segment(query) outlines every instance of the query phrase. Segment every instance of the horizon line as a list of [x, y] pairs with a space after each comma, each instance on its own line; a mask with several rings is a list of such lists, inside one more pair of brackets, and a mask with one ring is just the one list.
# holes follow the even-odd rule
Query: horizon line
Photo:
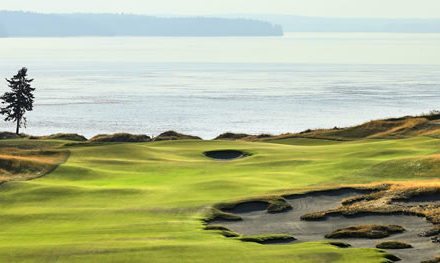
[[424, 17], [426, 18], [418, 17], [371, 17], [361, 16], [357, 17], [341, 16], [311, 16], [294, 14], [278, 13], [263, 13], [257, 12], [242, 14], [237, 13], [229, 14], [222, 13], [214, 14], [215, 13], [209, 14], [191, 14], [153, 13], [149, 14], [145, 13], [121, 12], [95, 12], [91, 11], [61, 12], [52, 12], [38, 11], [28, 10], [6, 9], [0, 9], [0, 12], [16, 12], [36, 14], [49, 15], [118, 15], [138, 16], [157, 17], [167, 17], [171, 18], [178, 17], [206, 17], [213, 18], [211, 17], [220, 18], [249, 18], [245, 16], [270, 16], [291, 17], [323, 19], [331, 19], [352, 20], [356, 19], [377, 20], [440, 20], [440, 16], [438, 17]]

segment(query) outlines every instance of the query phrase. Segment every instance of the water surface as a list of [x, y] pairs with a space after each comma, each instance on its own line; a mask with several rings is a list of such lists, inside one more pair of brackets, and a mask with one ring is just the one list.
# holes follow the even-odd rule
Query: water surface
[[[254, 133], [273, 133], [296, 132], [304, 129], [352, 125], [372, 119], [421, 113], [440, 108], [440, 34], [292, 33], [284, 37], [150, 38], [22, 38], [0, 39], [0, 77], [10, 77], [20, 66], [27, 66], [37, 88], [35, 110], [28, 115], [28, 128], [23, 131], [32, 134], [46, 134], [60, 132], [76, 132], [89, 136], [99, 133], [121, 132], [144, 133], [155, 135], [170, 129], [210, 138], [226, 131]], [[12, 129], [13, 125], [0, 122], [0, 130]], [[0, 93], [6, 91], [6, 82], [0, 85]]]

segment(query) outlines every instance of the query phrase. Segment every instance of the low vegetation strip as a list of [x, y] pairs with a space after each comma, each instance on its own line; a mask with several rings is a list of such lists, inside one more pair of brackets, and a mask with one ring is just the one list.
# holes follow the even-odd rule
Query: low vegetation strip
[[180, 133], [173, 131], [169, 131], [162, 133], [152, 139], [155, 141], [159, 141], [186, 140], [201, 140], [201, 138], [197, 136], [194, 136]]
[[30, 136], [29, 139], [36, 140], [60, 140], [73, 141], [82, 142], [87, 141], [87, 138], [83, 136], [78, 134], [68, 133], [56, 133], [58, 134], [54, 134], [46, 136]]
[[222, 203], [215, 205], [215, 208], [221, 211], [234, 214], [244, 213], [248, 212], [257, 211], [266, 211], [269, 213], [281, 213], [292, 209], [292, 207], [283, 197], [279, 196], [270, 196], [268, 197], [256, 198], [227, 203]]
[[330, 245], [335, 246], [341, 248], [348, 248], [353, 247], [349, 244], [344, 242], [333, 241], [335, 242], [329, 242]]
[[116, 142], [120, 143], [127, 142], [147, 142], [152, 141], [150, 137], [146, 135], [136, 135], [125, 133], [118, 133], [114, 134], [105, 134], [97, 135], [93, 137], [88, 141], [98, 143], [112, 142]]
[[205, 227], [204, 230], [217, 231], [218, 231], [224, 236], [229, 238], [233, 237], [237, 237], [241, 236], [237, 233], [223, 226], [217, 225], [209, 225]]
[[11, 181], [26, 180], [37, 178], [49, 173], [55, 169], [59, 165], [67, 160], [69, 153], [68, 151], [59, 149], [50, 144], [42, 144], [35, 147], [23, 145], [20, 147], [11, 147], [11, 145], [7, 145], [4, 148], [0, 143], [0, 183]]
[[382, 249], [408, 249], [413, 248], [413, 246], [404, 242], [398, 241], [384, 241], [386, 242], [382, 242], [376, 245], [377, 248]]
[[385, 226], [379, 225], [364, 225], [360, 226], [354, 226], [336, 230], [324, 236], [327, 238], [335, 239], [346, 238], [361, 238], [378, 239], [388, 237], [394, 234], [401, 233], [405, 231], [403, 227], [395, 225], [389, 225]]
[[231, 213], [224, 212], [216, 208], [211, 208], [209, 213], [205, 216], [203, 220], [207, 223], [217, 221], [239, 221], [243, 219], [239, 216]]
[[433, 259], [420, 262], [422, 263], [440, 263], [440, 256]]
[[293, 236], [285, 234], [268, 234], [268, 235], [248, 236], [243, 236], [238, 239], [244, 242], [253, 242], [261, 244], [277, 244], [290, 243], [296, 240]]
[[[421, 198], [426, 197], [437, 196], [440, 192], [440, 182], [434, 181], [430, 183], [424, 182], [417, 182], [393, 184], [390, 188], [385, 190], [357, 196], [343, 201], [343, 205], [338, 208], [324, 211], [306, 214], [301, 218], [304, 220], [320, 220], [324, 219], [328, 216], [337, 215], [352, 216], [370, 214], [405, 214], [425, 217], [431, 222], [436, 225], [440, 224], [440, 203], [437, 202], [424, 205], [420, 205]], [[419, 200], [411, 205], [410, 201], [414, 199]], [[404, 205], [399, 202], [403, 200], [409, 202]]]
[[328, 140], [343, 141], [347, 141], [363, 139], [384, 139], [407, 138], [415, 136], [440, 136], [440, 113], [435, 111], [428, 114], [423, 114], [419, 116], [407, 116], [399, 118], [394, 118], [370, 121], [363, 124], [351, 127], [341, 128], [335, 127], [331, 129], [319, 129], [313, 130], [309, 129], [299, 133], [289, 133], [278, 135], [260, 134], [262, 135], [253, 135], [241, 133], [224, 133], [215, 138], [217, 140], [234, 140], [257, 141], [277, 141], [292, 138], [304, 138]]
[[440, 136], [440, 112], [432, 112], [432, 113], [419, 116], [408, 116], [400, 118], [395, 118], [380, 120], [375, 120], [356, 126], [344, 128], [323, 129], [313, 130], [307, 130], [298, 134], [286, 134], [277, 136], [273, 136], [269, 138], [262, 138], [267, 140], [282, 139], [299, 137], [310, 138], [336, 140], [355, 140], [368, 138], [373, 139], [407, 138], [415, 136]]

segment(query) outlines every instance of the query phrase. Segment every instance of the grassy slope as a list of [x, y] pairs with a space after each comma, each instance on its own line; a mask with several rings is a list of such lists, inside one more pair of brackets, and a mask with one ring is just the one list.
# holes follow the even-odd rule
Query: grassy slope
[[438, 137], [440, 133], [440, 114], [436, 113], [419, 116], [408, 116], [400, 118], [396, 118], [370, 121], [360, 125], [344, 128], [326, 129], [308, 130], [298, 134], [288, 134], [259, 138], [255, 138], [255, 136], [246, 137], [247, 140], [256, 140], [269, 141], [275, 139], [302, 138], [316, 138], [332, 140], [354, 140], [370, 138], [371, 139], [385, 139], [408, 138], [418, 136], [425, 136]]
[[[46, 262], [51, 261], [70, 262], [177, 262], [236, 262], [378, 262], [382, 260], [381, 255], [374, 249], [341, 249], [322, 243], [310, 243], [276, 246], [266, 246], [229, 240], [212, 231], [204, 231], [199, 220], [207, 206], [217, 202], [283, 191], [300, 191], [305, 188], [414, 178], [398, 167], [387, 167], [387, 174], [378, 173], [377, 166], [390, 161], [408, 158], [416, 159], [438, 153], [440, 140], [420, 137], [403, 140], [363, 141], [319, 145], [319, 140], [311, 140], [312, 147], [303, 140], [282, 140], [284, 144], [210, 141], [183, 141], [130, 144], [114, 144], [99, 146], [71, 147], [71, 156], [68, 161], [51, 174], [33, 181], [7, 183], [0, 187], [0, 216], [2, 224], [0, 231], [0, 262]], [[251, 157], [227, 163], [209, 160], [202, 155], [203, 150], [236, 149], [254, 153]], [[440, 170], [435, 167], [419, 176], [415, 179], [436, 179]], [[2, 141], [0, 145], [17, 143], [14, 141]]]
[[48, 141], [34, 142], [27, 140], [21, 140], [19, 141], [3, 141], [0, 145], [0, 184], [4, 182], [22, 180], [31, 180], [43, 176], [52, 171], [61, 163], [67, 160], [69, 153], [67, 150], [59, 150], [58, 147], [63, 145], [64, 142], [60, 141]]

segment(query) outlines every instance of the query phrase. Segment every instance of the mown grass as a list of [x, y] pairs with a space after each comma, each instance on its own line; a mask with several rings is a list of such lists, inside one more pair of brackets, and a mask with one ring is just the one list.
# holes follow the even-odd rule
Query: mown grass
[[[259, 244], [239, 242], [226, 238], [213, 231], [206, 231], [202, 222], [211, 205], [265, 195], [269, 196], [344, 185], [397, 180], [428, 180], [438, 179], [439, 170], [435, 167], [422, 174], [408, 174], [402, 178], [392, 172], [402, 170], [398, 167], [388, 169], [388, 174], [377, 173], [376, 167], [382, 163], [407, 158], [425, 158], [439, 152], [440, 139], [420, 137], [402, 140], [363, 141], [330, 143], [311, 140], [309, 146], [303, 138], [297, 145], [291, 139], [288, 144], [229, 141], [184, 141], [110, 144], [64, 147], [71, 152], [70, 158], [55, 171], [37, 180], [5, 183], [0, 188], [0, 216], [2, 220], [0, 231], [0, 262], [274, 262], [383, 262], [385, 255], [376, 249], [341, 249], [324, 242], [316, 242], [276, 246], [263, 246]], [[220, 149], [235, 149], [251, 153], [248, 157], [226, 162], [215, 161], [205, 157], [202, 152]], [[51, 142], [19, 140], [0, 141], [0, 147], [16, 145], [29, 148], [33, 144], [46, 144]]]

